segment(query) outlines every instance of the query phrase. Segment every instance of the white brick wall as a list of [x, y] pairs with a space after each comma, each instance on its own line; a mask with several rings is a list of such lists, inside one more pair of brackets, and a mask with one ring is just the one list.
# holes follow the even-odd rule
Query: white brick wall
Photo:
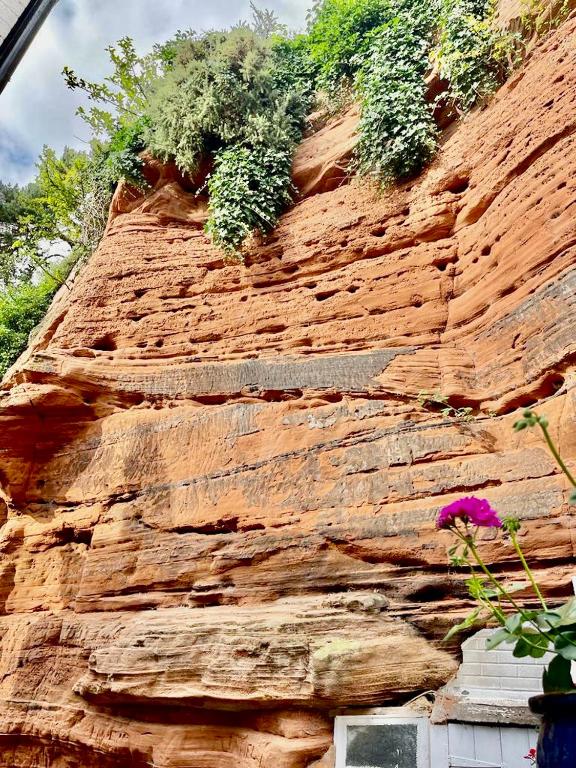
[[494, 630], [483, 630], [463, 643], [463, 661], [453, 685], [465, 689], [492, 691], [505, 691], [507, 696], [514, 693], [523, 699], [541, 692], [541, 680], [544, 667], [553, 657], [549, 654], [541, 659], [525, 658], [517, 659], [513, 655], [511, 646], [503, 645], [496, 650], [488, 651], [485, 647], [486, 640]]
[[0, 45], [12, 28], [28, 4], [27, 0], [0, 0]]

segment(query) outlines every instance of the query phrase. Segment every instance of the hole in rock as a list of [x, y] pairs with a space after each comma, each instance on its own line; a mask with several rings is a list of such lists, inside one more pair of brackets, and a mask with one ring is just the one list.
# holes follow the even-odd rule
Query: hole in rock
[[70, 544], [74, 543], [79, 544], [83, 544], [89, 546], [91, 545], [93, 533], [92, 530], [79, 530], [72, 527], [65, 526], [60, 531], [56, 531], [55, 534], [56, 538], [63, 544]]
[[93, 342], [92, 349], [100, 351], [106, 351], [108, 352], [117, 350], [117, 345], [116, 341], [110, 333]]
[[320, 302], [324, 301], [332, 297], [338, 293], [338, 290], [330, 290], [332, 291], [327, 291], [321, 292], [315, 295], [316, 300]]
[[282, 402], [291, 400], [300, 399], [303, 397], [303, 391], [299, 389], [291, 389], [289, 390], [266, 390], [261, 393], [261, 397], [264, 401], [272, 403], [275, 402]]
[[243, 303], [248, 301], [248, 296], [242, 296], [240, 299], [241, 302]]
[[487, 245], [482, 248], [481, 253], [482, 256], [488, 256], [491, 254], [492, 250], [491, 246], [489, 245]]
[[155, 343], [155, 347], [160, 348], [162, 348], [164, 345], [164, 340], [162, 339], [158, 339]]
[[406, 596], [409, 600], [416, 602], [429, 602], [440, 601], [452, 594], [453, 586], [448, 582], [445, 583], [425, 584], [408, 593]]
[[321, 399], [329, 403], [339, 403], [343, 401], [343, 395], [338, 392], [329, 392], [321, 394]]
[[275, 334], [284, 332], [287, 328], [284, 324], [280, 324], [278, 325], [274, 325], [266, 326], [256, 331], [256, 334], [260, 335], [267, 334]]
[[466, 191], [469, 187], [469, 179], [465, 178], [457, 178], [447, 187], [447, 191], [453, 194], [461, 194]]
[[387, 231], [387, 227], [383, 225], [380, 225], [371, 230], [371, 235], [375, 236], [376, 237], [381, 237], [385, 236]]
[[350, 286], [347, 290], [350, 294], [354, 294], [361, 288], [358, 286], [352, 285], [354, 286]]

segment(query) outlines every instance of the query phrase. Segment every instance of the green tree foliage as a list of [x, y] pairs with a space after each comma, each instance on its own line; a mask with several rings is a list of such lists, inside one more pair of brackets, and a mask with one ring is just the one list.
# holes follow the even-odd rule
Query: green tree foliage
[[4, 374], [26, 348], [31, 334], [34, 329], [42, 320], [49, 306], [56, 291], [66, 276], [66, 269], [57, 269], [54, 277], [46, 274], [36, 283], [25, 281], [0, 293], [0, 375]]
[[237, 27], [229, 33], [210, 33], [200, 36], [193, 35], [180, 42], [172, 68], [157, 84], [148, 107], [149, 124], [148, 145], [154, 154], [164, 160], [174, 160], [182, 170], [194, 174], [203, 158], [226, 145], [235, 144], [245, 140], [250, 132], [253, 120], [273, 110], [280, 95], [275, 89], [269, 66], [271, 47], [248, 27]]
[[333, 92], [339, 88], [346, 82], [352, 82], [360, 64], [367, 55], [379, 29], [393, 18], [393, 8], [388, 0], [325, 0], [315, 6], [308, 35], [309, 56], [318, 68], [317, 87]]
[[440, 76], [450, 83], [450, 96], [459, 109], [466, 111], [473, 107], [476, 102], [493, 93], [502, 81], [511, 63], [510, 57], [514, 54], [514, 36], [498, 28], [493, 19], [495, 10], [492, 0], [444, 0], [443, 10], [437, 44], [432, 53], [432, 59], [437, 63]]
[[91, 128], [96, 138], [111, 138], [122, 126], [140, 118], [145, 112], [152, 86], [162, 74], [165, 67], [169, 66], [172, 50], [170, 44], [155, 47], [151, 53], [144, 57], [138, 56], [132, 38], [126, 37], [106, 49], [112, 66], [112, 72], [101, 84], [85, 80], [68, 67], [64, 67], [63, 74], [68, 88], [83, 91], [94, 104], [88, 109], [79, 106], [77, 113]]
[[290, 71], [289, 62], [295, 63], [299, 49], [263, 37], [250, 27], [239, 26], [227, 33], [211, 33], [200, 36], [192, 35], [180, 41], [171, 68], [158, 84], [148, 109], [148, 145], [152, 153], [164, 160], [174, 160], [181, 170], [193, 176], [204, 158], [213, 156], [216, 168], [208, 183], [211, 216], [207, 228], [215, 243], [228, 251], [238, 251], [246, 238], [255, 228], [265, 232], [273, 228], [280, 214], [290, 199], [290, 170], [293, 151], [301, 136], [306, 112], [310, 104], [310, 93]]
[[[89, 219], [87, 214], [95, 187], [93, 176], [94, 164], [89, 155], [66, 148], [59, 157], [51, 148], [45, 147], [37, 163], [38, 173], [34, 182], [22, 188], [0, 184], [0, 281], [2, 288], [0, 295], [0, 374], [4, 373], [26, 347], [30, 333], [43, 316], [55, 292], [65, 281], [72, 266], [100, 236], [103, 228], [90, 239], [86, 234]], [[103, 205], [109, 204], [109, 196]]]

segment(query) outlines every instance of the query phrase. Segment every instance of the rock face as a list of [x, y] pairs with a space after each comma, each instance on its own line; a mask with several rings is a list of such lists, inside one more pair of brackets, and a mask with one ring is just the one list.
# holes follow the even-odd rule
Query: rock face
[[[204, 205], [166, 173], [146, 200], [118, 195], [106, 238], [68, 292], [61, 293], [31, 348], [8, 376], [0, 400], [2, 466], [0, 620], [0, 767], [302, 768], [330, 764], [332, 710], [402, 700], [445, 683], [456, 670], [456, 656], [440, 640], [448, 625], [468, 610], [463, 574], [446, 571], [447, 538], [433, 529], [438, 508], [463, 494], [477, 493], [525, 521], [524, 542], [551, 596], [568, 595], [574, 552], [574, 525], [564, 483], [537, 434], [512, 433], [518, 409], [541, 399], [566, 458], [576, 458], [574, 380], [576, 277], [576, 24], [570, 21], [543, 43], [489, 106], [458, 125], [432, 168], [420, 180], [380, 197], [361, 184], [347, 183], [339, 169], [349, 156], [354, 126], [353, 112], [304, 142], [294, 173], [308, 194], [283, 219], [275, 234], [249, 251], [246, 267], [225, 263], [203, 234]], [[474, 419], [462, 419], [421, 405], [421, 391], [438, 392], [455, 407], [472, 407]], [[487, 537], [485, 557], [513, 571], [515, 558], [505, 543]]]

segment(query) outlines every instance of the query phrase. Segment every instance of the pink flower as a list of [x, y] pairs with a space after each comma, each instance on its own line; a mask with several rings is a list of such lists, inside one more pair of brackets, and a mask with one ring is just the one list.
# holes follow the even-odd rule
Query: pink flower
[[502, 522], [498, 516], [498, 513], [492, 508], [487, 500], [474, 497], [465, 497], [448, 505], [441, 510], [437, 520], [437, 527], [440, 529], [448, 529], [454, 526], [457, 520], [480, 527], [493, 527], [498, 528], [502, 527]]

